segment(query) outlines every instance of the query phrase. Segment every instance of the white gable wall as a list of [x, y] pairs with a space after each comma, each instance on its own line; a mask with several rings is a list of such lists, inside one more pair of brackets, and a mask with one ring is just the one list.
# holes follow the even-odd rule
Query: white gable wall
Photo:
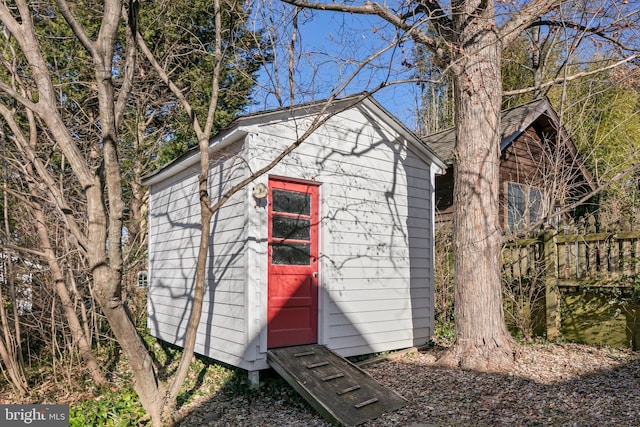
[[[320, 267], [320, 313], [319, 341], [346, 356], [402, 348], [425, 343], [433, 331], [432, 316], [432, 217], [432, 172], [428, 163], [406, 147], [406, 141], [392, 141], [396, 134], [381, 125], [376, 130], [362, 112], [354, 108], [333, 118], [271, 171], [272, 175], [320, 182], [321, 215]], [[307, 119], [256, 128], [250, 137], [251, 168], [256, 171], [303, 132]], [[260, 239], [267, 239], [266, 212], [253, 212], [264, 217], [256, 221]], [[266, 289], [266, 250], [262, 250], [265, 271], [255, 286]], [[266, 332], [261, 338], [260, 352], [266, 350]], [[266, 307], [266, 292], [261, 296]]]

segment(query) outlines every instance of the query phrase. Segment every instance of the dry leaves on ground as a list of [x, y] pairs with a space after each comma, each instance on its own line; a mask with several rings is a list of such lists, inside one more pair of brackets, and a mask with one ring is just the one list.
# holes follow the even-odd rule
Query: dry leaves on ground
[[[510, 371], [499, 374], [492, 374], [436, 367], [435, 361], [441, 349], [435, 348], [424, 351], [408, 353], [373, 364], [367, 364], [363, 368], [379, 381], [406, 398], [409, 402], [405, 407], [366, 423], [364, 427], [425, 425], [446, 426], [640, 426], [640, 353], [628, 351], [573, 344], [524, 346], [519, 348], [516, 364]], [[240, 396], [220, 393], [185, 410], [182, 426], [325, 426], [329, 425], [286, 384], [279, 380], [272, 380], [260, 390]]]

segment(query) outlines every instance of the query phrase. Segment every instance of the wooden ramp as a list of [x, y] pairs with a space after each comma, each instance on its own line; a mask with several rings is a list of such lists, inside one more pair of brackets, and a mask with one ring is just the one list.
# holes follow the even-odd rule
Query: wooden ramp
[[306, 345], [268, 350], [268, 363], [275, 370], [326, 419], [332, 423], [347, 426], [357, 426], [386, 412], [395, 411], [406, 404], [405, 399], [376, 381], [368, 374], [349, 361], [321, 345]]

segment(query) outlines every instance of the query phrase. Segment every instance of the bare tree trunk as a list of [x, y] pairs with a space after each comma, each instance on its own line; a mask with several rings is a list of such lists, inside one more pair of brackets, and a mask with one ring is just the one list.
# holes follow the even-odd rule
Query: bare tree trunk
[[[75, 310], [75, 306], [69, 294], [63, 271], [59, 263], [59, 259], [49, 237], [50, 230], [48, 226], [41, 206], [36, 203], [32, 203], [32, 210], [35, 220], [35, 225], [45, 261], [48, 265], [51, 272], [55, 291], [62, 305], [64, 315], [72, 335], [73, 342], [87, 366], [91, 377], [98, 386], [106, 385], [106, 379], [102, 373], [98, 362], [91, 349], [90, 341], [82, 324], [79, 319]], [[36, 155], [37, 135], [38, 135], [36, 122], [33, 112], [26, 112], [30, 130], [30, 139], [28, 140], [14, 127], [16, 131], [14, 137], [17, 150], [21, 153], [25, 164], [24, 171], [29, 179], [27, 183], [30, 192], [34, 197], [41, 192], [34, 183], [43, 179], [48, 182], [54, 182], [53, 176], [39, 177], [37, 171], [42, 174], [49, 173]]]
[[500, 262], [501, 232], [499, 225], [499, 179], [500, 115], [502, 89], [500, 67], [501, 45], [494, 32], [488, 31], [484, 19], [473, 16], [480, 12], [490, 17], [494, 17], [492, 4], [484, 9], [469, 9], [467, 2], [456, 6], [462, 8], [467, 5], [466, 13], [461, 13], [455, 18], [459, 28], [459, 46], [465, 46], [469, 40], [475, 40], [479, 47], [465, 52], [453, 67], [456, 131], [456, 144], [454, 152], [454, 213], [453, 236], [456, 340], [440, 363], [478, 370], [493, 370], [510, 366], [513, 362], [513, 340], [505, 326], [502, 300]]
[[144, 203], [143, 201], [144, 191], [138, 178], [142, 176], [142, 169], [139, 162], [136, 162], [133, 167], [134, 169], [134, 179], [132, 179], [130, 184], [131, 190], [131, 196], [129, 208], [130, 214], [127, 230], [129, 239], [132, 245], [135, 244], [140, 244], [144, 241], [143, 236], [146, 231], [142, 229], [143, 221], [143, 216], [142, 211]]
[[290, 42], [288, 46], [288, 52], [289, 56], [288, 67], [289, 93], [289, 103], [291, 106], [295, 105], [295, 97], [296, 93], [295, 82], [295, 67], [296, 63], [295, 59], [296, 57], [295, 52], [298, 33], [298, 17], [300, 13], [300, 8], [296, 7], [293, 16], [293, 20], [292, 25], [293, 29]]
[[[7, 7], [0, 4], [0, 16], [7, 30], [14, 36], [31, 68], [33, 78], [38, 90], [37, 104], [7, 87], [2, 88], [41, 118], [71, 167], [87, 200], [87, 222], [85, 248], [90, 271], [94, 280], [94, 294], [130, 364], [135, 381], [135, 388], [155, 425], [161, 425], [162, 406], [164, 393], [158, 382], [150, 356], [143, 344], [121, 298], [122, 262], [122, 250], [121, 246], [123, 210], [122, 186], [116, 147], [118, 141], [116, 105], [112, 75], [114, 49], [123, 6], [120, 0], [106, 0], [103, 4], [103, 15], [96, 41], [91, 40], [72, 13], [65, 0], [56, 0], [59, 10], [82, 45], [90, 55], [93, 61], [100, 116], [101, 143], [103, 158], [102, 164], [95, 170], [77, 146], [59, 113], [55, 91], [33, 25], [30, 6], [23, 0], [17, 0], [17, 7], [21, 18], [18, 22]], [[128, 70], [134, 66], [130, 50], [126, 50]], [[121, 101], [129, 94], [123, 89], [121, 93]], [[135, 1], [129, 7], [138, 7]], [[123, 108], [124, 102], [117, 102]]]
[[0, 337], [0, 357], [7, 371], [8, 371], [10, 383], [20, 397], [24, 396], [28, 390], [27, 383], [22, 369], [14, 352], [11, 351], [9, 345], [5, 345], [5, 341], [4, 337]]
[[[0, 336], [0, 358], [8, 371], [10, 383], [20, 397], [24, 395], [28, 392], [28, 387], [21, 359], [17, 352], [20, 347], [16, 345], [17, 337], [11, 333], [9, 325], [9, 319], [6, 312], [1, 287], [0, 288], [0, 325], [2, 329], [2, 336]], [[6, 278], [13, 272], [7, 267], [3, 272]], [[14, 298], [12, 302], [15, 307], [16, 302]]]
[[[144, 407], [151, 417], [154, 426], [162, 426], [161, 418], [165, 392], [164, 388], [157, 378], [150, 355], [143, 343], [124, 306], [121, 302], [102, 294], [100, 297], [101, 305], [119, 345], [123, 349], [134, 377], [134, 387], [139, 396]], [[106, 270], [97, 273], [103, 281], [103, 274], [109, 274]]]
[[[119, 19], [122, 9], [122, 4], [119, 0], [105, 1], [103, 17], [99, 35], [95, 43], [87, 47], [93, 58], [95, 69], [95, 77], [100, 108], [101, 131], [103, 148], [103, 168], [95, 175], [94, 184], [86, 192], [88, 207], [89, 228], [88, 235], [93, 242], [88, 249], [88, 255], [96, 286], [96, 295], [114, 333], [129, 362], [135, 381], [134, 386], [145, 408], [150, 415], [154, 425], [162, 425], [161, 419], [165, 393], [157, 378], [150, 355], [145, 347], [125, 306], [121, 296], [123, 262], [121, 245], [124, 205], [122, 191], [122, 183], [117, 151], [117, 129], [115, 105], [115, 93], [113, 85], [111, 69]], [[103, 184], [106, 188], [107, 200], [103, 198]], [[74, 28], [74, 32], [82, 39], [83, 35]], [[108, 252], [105, 252], [105, 242], [108, 242]], [[72, 19], [67, 20], [72, 25]]]
[[222, 49], [222, 21], [220, 0], [214, 0], [214, 15], [216, 36], [214, 53], [215, 59], [215, 65], [212, 80], [212, 89], [207, 118], [204, 129], [200, 131], [197, 119], [193, 123], [198, 136], [200, 159], [199, 188], [201, 232], [196, 268], [196, 277], [193, 302], [185, 336], [185, 342], [181, 360], [170, 386], [165, 403], [165, 419], [171, 416], [180, 390], [185, 380], [194, 353], [198, 329], [202, 312], [207, 276], [207, 267], [209, 259], [209, 251], [211, 228], [211, 221], [213, 214], [211, 207], [211, 200], [208, 190], [209, 168], [209, 145], [220, 88], [220, 78], [223, 54]]
[[532, 43], [533, 47], [531, 52], [532, 58], [531, 56], [533, 75], [533, 84], [536, 89], [534, 93], [534, 98], [538, 98], [541, 94], [540, 88], [543, 82], [543, 69], [541, 59], [543, 53], [542, 50], [540, 30], [539, 26], [534, 26], [531, 30]]
[[[0, 251], [0, 264], [3, 256], [5, 260], [4, 269], [0, 269], [4, 280], [9, 287], [10, 294], [10, 298], [13, 308], [14, 328], [12, 332], [9, 326], [9, 320], [6, 312], [2, 295], [1, 282], [0, 285], [0, 323], [2, 327], [2, 337], [0, 337], [0, 356], [9, 374], [10, 380], [12, 385], [20, 396], [25, 395], [28, 389], [26, 378], [24, 372], [21, 343], [21, 331], [18, 313], [15, 291], [15, 275], [13, 269], [13, 263], [10, 252]], [[8, 204], [8, 167], [5, 163], [4, 167], [3, 186], [3, 221], [5, 238], [9, 240], [10, 234]], [[2, 137], [3, 147], [4, 163], [7, 158], [4, 133]]]
[[39, 239], [52, 275], [56, 294], [60, 300], [65, 318], [68, 324], [72, 337], [74, 343], [88, 369], [90, 375], [94, 382], [99, 386], [105, 386], [106, 380], [100, 368], [99, 364], [92, 351], [88, 338], [76, 312], [64, 279], [64, 274], [58, 263], [58, 259], [51, 245], [44, 216], [44, 215], [37, 206], [34, 210]]
[[[73, 301], [74, 307], [79, 307], [80, 312], [81, 324], [83, 328], [84, 336], [88, 344], [88, 348], [91, 348], [92, 344], [92, 337], [89, 318], [87, 314], [87, 308], [83, 298], [78, 289], [74, 273], [82, 269], [78, 266], [69, 266], [68, 270], [69, 274], [67, 275], [74, 297]], [[67, 230], [63, 231], [66, 239], [69, 235]], [[66, 248], [67, 252], [68, 248]]]

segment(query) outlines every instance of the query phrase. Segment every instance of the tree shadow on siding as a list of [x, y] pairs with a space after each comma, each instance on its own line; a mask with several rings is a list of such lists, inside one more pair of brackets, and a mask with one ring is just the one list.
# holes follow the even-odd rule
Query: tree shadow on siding
[[[199, 237], [200, 224], [183, 219], [177, 219], [168, 214], [163, 214], [170, 226], [170, 230], [181, 230], [181, 243], [178, 248], [182, 254], [187, 254], [189, 250], [194, 252], [184, 257], [187, 262], [179, 264], [181, 280], [158, 277], [152, 277], [148, 291], [150, 296], [148, 300], [149, 311], [154, 314], [148, 317], [148, 325], [157, 338], [178, 345], [183, 342], [191, 313], [196, 276], [195, 265], [200, 236]], [[242, 258], [248, 244], [249, 238], [240, 238], [225, 246], [226, 253], [222, 253], [216, 243], [220, 239], [217, 235], [226, 231], [221, 224], [221, 210], [213, 215], [208, 247], [209, 250], [205, 283], [204, 307], [198, 327], [199, 331], [196, 346], [196, 353], [209, 353], [212, 347], [213, 327], [218, 324], [214, 319], [214, 308], [216, 304], [216, 292], [220, 283], [224, 281], [233, 269]], [[221, 197], [224, 192], [224, 168], [218, 166], [217, 177], [213, 180], [219, 184], [210, 190], [216, 193], [213, 197]], [[168, 322], [167, 317], [172, 317], [170, 329], [174, 332], [168, 332], [166, 327], [161, 327], [160, 321]], [[162, 306], [154, 294], [161, 295], [163, 301], [171, 301], [171, 306]], [[184, 288], [176, 287], [175, 283], [184, 284]], [[164, 309], [162, 313], [156, 314], [159, 308]], [[181, 254], [173, 257], [181, 258]]]

